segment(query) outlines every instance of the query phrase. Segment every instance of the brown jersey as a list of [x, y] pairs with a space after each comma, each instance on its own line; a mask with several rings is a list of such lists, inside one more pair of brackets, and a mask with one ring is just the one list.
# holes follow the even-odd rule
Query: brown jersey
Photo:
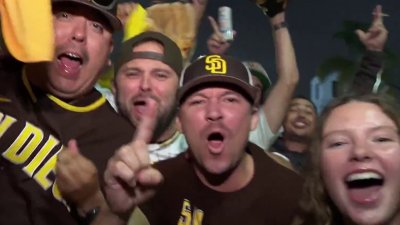
[[128, 121], [119, 116], [106, 101], [101, 94], [94, 90], [84, 97], [75, 101], [72, 105], [32, 86], [21, 72], [22, 68], [15, 67], [14, 71], [1, 70], [0, 75], [0, 149], [1, 153], [0, 162], [0, 224], [29, 224], [46, 225], [75, 224], [66, 207], [55, 184], [55, 169], [57, 154], [70, 139], [76, 139], [81, 153], [93, 161], [98, 170], [100, 177], [105, 170], [107, 161], [118, 147], [130, 141], [133, 133], [133, 128]]

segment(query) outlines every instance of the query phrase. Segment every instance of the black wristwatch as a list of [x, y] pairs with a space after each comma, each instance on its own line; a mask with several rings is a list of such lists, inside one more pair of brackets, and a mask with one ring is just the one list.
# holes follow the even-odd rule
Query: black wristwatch
[[72, 208], [71, 209], [71, 213], [74, 218], [75, 218], [79, 225], [89, 225], [96, 217], [99, 213], [100, 211], [100, 207], [97, 207], [93, 208], [86, 212], [84, 216], [80, 215], [75, 207], [74, 207]]

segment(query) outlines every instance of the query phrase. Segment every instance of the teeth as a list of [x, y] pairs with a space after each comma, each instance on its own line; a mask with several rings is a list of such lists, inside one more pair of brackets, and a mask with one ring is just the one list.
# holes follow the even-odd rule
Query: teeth
[[67, 53], [66, 55], [72, 58], [79, 59], [80, 57], [78, 55], [71, 53]]
[[296, 122], [295, 124], [298, 126], [305, 126], [305, 123], [303, 122]]
[[351, 175], [347, 177], [346, 181], [349, 182], [357, 180], [374, 179], [382, 179], [382, 176], [374, 172], [362, 172], [364, 173], [359, 173], [351, 174]]

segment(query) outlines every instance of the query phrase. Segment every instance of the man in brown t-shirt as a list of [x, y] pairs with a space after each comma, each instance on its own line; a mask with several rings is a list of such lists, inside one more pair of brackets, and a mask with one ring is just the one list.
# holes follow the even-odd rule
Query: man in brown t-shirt
[[130, 222], [138, 225], [137, 217], [141, 216], [141, 222], [153, 224], [290, 224], [298, 208], [298, 200], [301, 194], [302, 180], [292, 171], [278, 164], [264, 153], [262, 149], [248, 142], [248, 133], [257, 126], [258, 118], [256, 103], [259, 93], [253, 85], [251, 75], [241, 62], [231, 57], [218, 55], [208, 55], [197, 60], [185, 69], [181, 77], [178, 98], [179, 110], [177, 123], [188, 140], [189, 149], [175, 158], [151, 165], [146, 147], [153, 131], [156, 102], [149, 102], [147, 116], [143, 117], [134, 140], [119, 150], [109, 162], [105, 173], [106, 193], [111, 209], [127, 221], [130, 213], [135, 208], [135, 213]]

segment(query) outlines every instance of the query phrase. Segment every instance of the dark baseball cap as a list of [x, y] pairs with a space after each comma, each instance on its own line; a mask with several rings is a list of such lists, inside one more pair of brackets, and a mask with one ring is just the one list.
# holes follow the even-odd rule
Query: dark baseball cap
[[[151, 59], [160, 61], [171, 67], [175, 71], [178, 76], [180, 76], [183, 66], [183, 61], [181, 52], [179, 48], [176, 43], [166, 36], [158, 32], [146, 31], [123, 42], [120, 48], [119, 58], [115, 64], [115, 70], [117, 74], [119, 70], [125, 63], [137, 58], [146, 59]], [[139, 44], [148, 41], [154, 41], [158, 42], [163, 45], [164, 50], [162, 54], [154, 52], [145, 52], [147, 51], [139, 52], [133, 52], [132, 49]]]
[[116, 4], [119, 0], [52, 0], [52, 3], [66, 3], [70, 2], [76, 4], [80, 4], [91, 8], [96, 10], [107, 19], [114, 31], [115, 30], [119, 30], [122, 28], [122, 24], [120, 20], [116, 17]]
[[239, 92], [253, 104], [257, 102], [259, 95], [258, 89], [254, 87], [251, 74], [247, 67], [241, 62], [233, 57], [222, 55], [207, 55], [198, 59], [188, 66], [182, 73], [180, 80], [180, 87], [178, 95], [178, 100], [179, 104], [183, 103], [184, 99], [194, 90], [199, 87], [219, 86], [232, 88]]

